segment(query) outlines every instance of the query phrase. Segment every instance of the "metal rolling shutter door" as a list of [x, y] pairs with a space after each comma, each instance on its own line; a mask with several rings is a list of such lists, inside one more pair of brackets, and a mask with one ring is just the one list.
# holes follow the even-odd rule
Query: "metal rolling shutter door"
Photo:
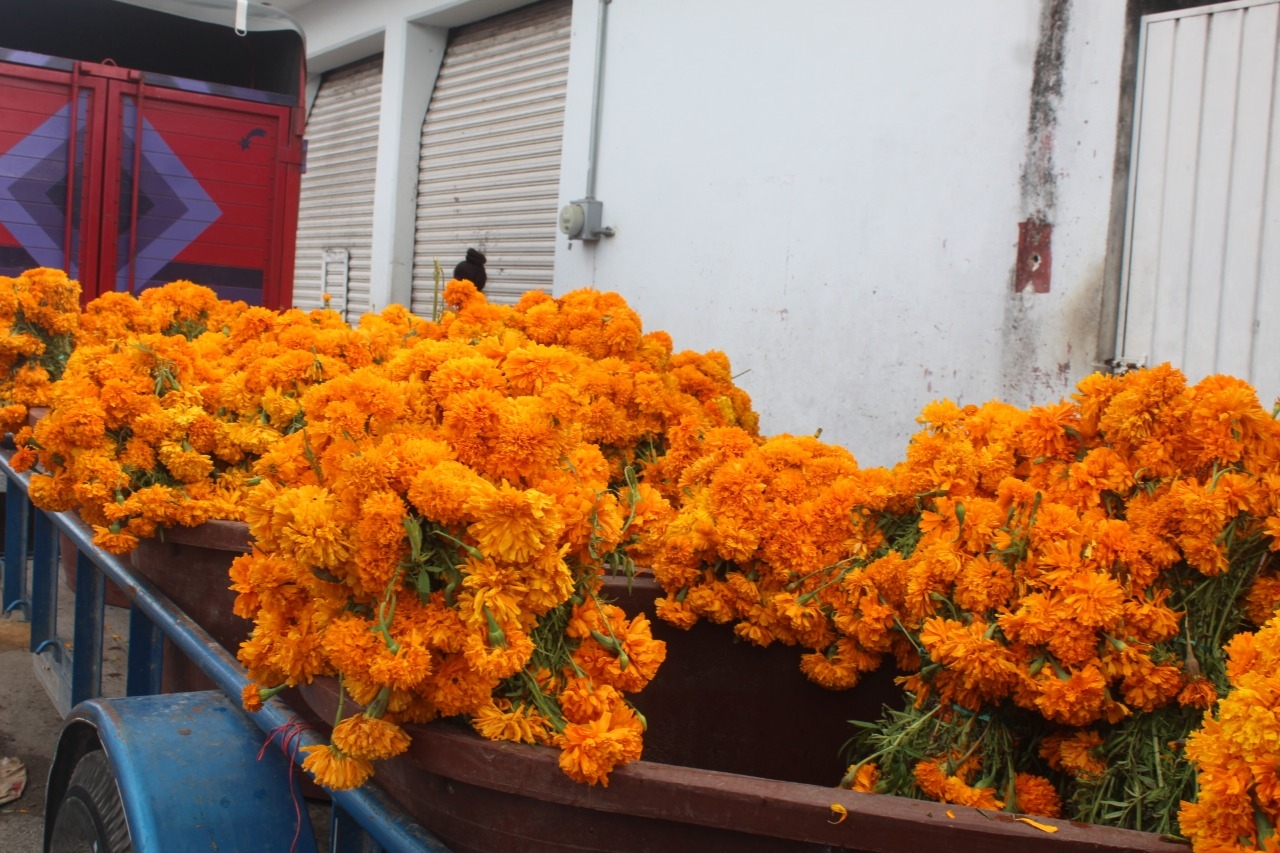
[[380, 54], [326, 74], [311, 111], [306, 130], [307, 146], [307, 171], [302, 176], [293, 305], [304, 308], [321, 307], [323, 292], [331, 294], [331, 307], [342, 312], [352, 322], [369, 310], [374, 189], [381, 89], [382, 59]]
[[412, 303], [411, 310], [421, 316], [431, 316], [434, 290], [434, 262], [438, 260], [446, 282], [469, 246], [479, 248], [488, 256], [486, 295], [494, 302], [512, 304], [528, 289], [551, 289], [557, 226], [557, 201], [569, 44], [571, 3], [567, 0], [548, 0], [453, 31], [424, 123], [420, 163]]

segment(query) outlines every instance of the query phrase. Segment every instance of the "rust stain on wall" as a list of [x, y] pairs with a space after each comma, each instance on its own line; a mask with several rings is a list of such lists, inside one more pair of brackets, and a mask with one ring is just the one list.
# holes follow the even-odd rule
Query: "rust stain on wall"
[[1051, 245], [1052, 225], [1056, 211], [1057, 179], [1054, 160], [1054, 151], [1058, 109], [1063, 93], [1065, 45], [1070, 16], [1071, 0], [1044, 0], [1041, 13], [1040, 30], [1033, 70], [1027, 133], [1026, 157], [1020, 182], [1024, 220], [1020, 223], [1019, 250], [1015, 271], [1015, 290], [1020, 292], [1030, 285], [1035, 293], [1049, 292], [1051, 280]]
[[1017, 258], [1015, 268], [1015, 291], [1021, 292], [1030, 286], [1035, 293], [1048, 293], [1050, 288], [1052, 251], [1051, 242], [1053, 227], [1051, 223], [1033, 219], [1019, 223], [1019, 237]]

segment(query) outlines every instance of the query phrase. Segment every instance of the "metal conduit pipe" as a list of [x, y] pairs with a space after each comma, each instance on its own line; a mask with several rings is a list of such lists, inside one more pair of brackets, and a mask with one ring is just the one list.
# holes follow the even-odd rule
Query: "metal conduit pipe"
[[598, 145], [601, 123], [601, 104], [603, 89], [603, 78], [606, 54], [607, 17], [609, 6], [612, 0], [600, 0], [600, 7], [598, 15], [595, 64], [594, 70], [588, 157], [588, 173], [586, 181], [586, 196], [589, 200], [595, 198]]

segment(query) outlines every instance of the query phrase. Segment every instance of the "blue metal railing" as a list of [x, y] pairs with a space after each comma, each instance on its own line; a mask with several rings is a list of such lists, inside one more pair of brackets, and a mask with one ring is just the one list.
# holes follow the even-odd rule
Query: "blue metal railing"
[[[245, 671], [235, 658], [146, 578], [138, 575], [127, 562], [92, 545], [93, 532], [74, 513], [48, 513], [32, 507], [28, 494], [30, 474], [15, 472], [10, 463], [12, 449], [0, 449], [0, 468], [8, 481], [2, 591], [4, 612], [25, 609], [31, 623], [31, 651], [36, 654], [49, 654], [64, 672], [69, 657], [70, 705], [101, 695], [103, 638], [107, 579], [118, 585], [131, 602], [126, 692], [130, 695], [151, 695], [159, 692], [164, 637], [194, 662], [232, 701], [239, 703], [243, 689], [249, 682]], [[450, 853], [447, 847], [408, 815], [378, 786], [368, 783], [357, 790], [332, 792], [335, 813], [330, 853], [366, 849], [361, 836], [366, 833], [388, 853]], [[57, 534], [67, 536], [77, 549], [74, 633], [70, 649], [56, 635], [57, 581]], [[284, 747], [281, 730], [300, 719], [278, 696], [251, 717], [264, 732]], [[292, 741], [307, 745], [324, 742], [308, 729]], [[27, 555], [31, 559], [32, 578], [28, 595], [26, 573]]]

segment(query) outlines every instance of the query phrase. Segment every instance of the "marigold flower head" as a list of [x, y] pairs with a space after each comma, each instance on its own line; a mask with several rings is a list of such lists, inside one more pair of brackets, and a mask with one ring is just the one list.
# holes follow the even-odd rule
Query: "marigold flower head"
[[1178, 703], [1186, 707], [1208, 709], [1218, 700], [1218, 691], [1208, 679], [1203, 677], [1198, 677], [1188, 681], [1176, 698]]
[[1061, 800], [1053, 783], [1042, 776], [1026, 773], [1017, 773], [1015, 777], [1015, 788], [1014, 797], [1017, 810], [1023, 813], [1052, 818], [1060, 818], [1062, 806]]
[[471, 724], [480, 735], [491, 740], [503, 740], [516, 743], [547, 744], [553, 737], [553, 730], [549, 720], [532, 707], [525, 705], [514, 705], [507, 699], [491, 700], [472, 713]]
[[557, 539], [561, 528], [558, 517], [553, 511], [553, 502], [549, 496], [532, 489], [523, 491], [505, 484], [477, 491], [466, 503], [463, 509], [475, 519], [469, 527], [469, 532], [474, 536], [481, 551], [494, 558], [516, 563], [524, 562], [534, 557]]
[[341, 721], [333, 730], [331, 738], [334, 747], [351, 758], [374, 761], [387, 759], [406, 751], [410, 742], [408, 734], [399, 726], [387, 720], [358, 713]]
[[1107, 769], [1107, 765], [1100, 756], [1103, 739], [1097, 731], [1088, 730], [1055, 733], [1043, 739], [1040, 746], [1039, 752], [1052, 769], [1061, 771], [1087, 779], [1099, 776]]
[[373, 775], [373, 765], [369, 760], [347, 756], [334, 746], [325, 744], [318, 744], [301, 747], [307, 755], [303, 762], [303, 769], [313, 774], [317, 784], [332, 790], [350, 790], [358, 787]]
[[558, 740], [561, 750], [558, 764], [566, 774], [577, 781], [608, 786], [608, 775], [617, 766], [641, 758], [643, 725], [627, 705], [619, 704], [595, 720], [585, 724], [568, 724]]

